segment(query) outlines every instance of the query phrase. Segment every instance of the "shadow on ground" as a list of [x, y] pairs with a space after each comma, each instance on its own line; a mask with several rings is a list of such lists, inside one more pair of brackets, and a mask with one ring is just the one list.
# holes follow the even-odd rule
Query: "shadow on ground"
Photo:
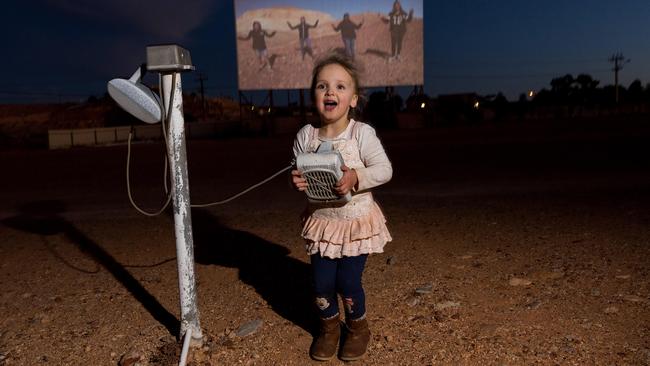
[[384, 60], [388, 60], [390, 56], [390, 54], [389, 53], [382, 50], [367, 48], [364, 54], [369, 55], [375, 56], [379, 58]]
[[[53, 235], [63, 235], [81, 251], [93, 259], [97, 264], [105, 269], [130, 292], [133, 297], [142, 304], [144, 308], [174, 336], [178, 336], [180, 329], [179, 320], [171, 313], [130, 274], [122, 264], [117, 261], [105, 249], [88, 237], [71, 223], [61, 216], [67, 208], [61, 201], [39, 201], [25, 204], [19, 208], [19, 214], [1, 221], [4, 226], [45, 237]], [[70, 267], [85, 274], [92, 275], [98, 271], [86, 271], [73, 266], [58, 254], [53, 255]], [[52, 248], [46, 245], [46, 249], [52, 253]]]
[[269, 241], [247, 232], [229, 228], [220, 223], [219, 219], [206, 210], [200, 209], [192, 209], [192, 216], [195, 250], [195, 259], [197, 263], [211, 264], [239, 269], [239, 279], [255, 289], [276, 313], [307, 331], [313, 334], [313, 320], [315, 315], [311, 298], [311, 289], [309, 265], [289, 256], [290, 251], [283, 246]]

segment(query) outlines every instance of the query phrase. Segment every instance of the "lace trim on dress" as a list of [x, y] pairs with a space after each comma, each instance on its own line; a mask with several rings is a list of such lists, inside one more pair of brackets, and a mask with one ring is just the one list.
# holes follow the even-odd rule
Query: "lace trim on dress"
[[381, 253], [386, 243], [392, 240], [386, 225], [386, 220], [378, 205], [373, 202], [373, 206], [368, 214], [354, 219], [325, 219], [312, 216], [307, 217], [304, 225], [302, 237], [307, 241], [306, 247], [309, 254], [319, 253], [323, 256], [338, 258], [345, 256], [353, 256], [361, 254]]

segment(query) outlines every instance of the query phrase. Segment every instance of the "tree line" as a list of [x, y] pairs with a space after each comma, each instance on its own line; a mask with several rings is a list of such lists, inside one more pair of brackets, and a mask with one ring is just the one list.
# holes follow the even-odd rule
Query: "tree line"
[[[552, 79], [550, 83], [550, 89], [543, 89], [537, 93], [533, 100], [535, 102], [542, 105], [561, 105], [608, 106], [616, 103], [616, 87], [613, 85], [607, 85], [603, 87], [599, 87], [600, 81], [594, 79], [591, 75], [585, 74], [580, 74], [574, 78], [572, 74], [568, 74], [563, 76]], [[627, 88], [621, 85], [618, 86], [619, 98], [619, 103], [638, 103], [650, 101], [650, 83], [643, 86], [642, 81], [636, 78]], [[522, 95], [519, 100], [525, 99], [527, 95]]]

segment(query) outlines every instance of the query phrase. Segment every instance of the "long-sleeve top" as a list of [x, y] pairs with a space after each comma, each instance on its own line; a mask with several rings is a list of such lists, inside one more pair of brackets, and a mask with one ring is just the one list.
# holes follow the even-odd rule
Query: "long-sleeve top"
[[[373, 127], [364, 123], [350, 121], [348, 128], [338, 136], [332, 139], [318, 138], [322, 141], [328, 140], [333, 141], [343, 139], [353, 133], [352, 137], [356, 139], [359, 149], [361, 159], [365, 167], [353, 169], [357, 172], [358, 183], [355, 191], [363, 191], [378, 186], [387, 182], [392, 178], [393, 169], [390, 161]], [[293, 148], [294, 157], [302, 152], [306, 152], [314, 131], [312, 125], [306, 125], [297, 133]], [[357, 126], [354, 131], [350, 131], [355, 123]]]
[[315, 28], [318, 24], [318, 20], [316, 20], [315, 24], [311, 25], [306, 22], [301, 22], [295, 26], [292, 26], [289, 22], [288, 24], [291, 30], [299, 29], [299, 39], [302, 40], [309, 38], [309, 28]]
[[348, 19], [343, 19], [334, 29], [337, 31], [341, 31], [342, 38], [347, 39], [356, 39], [356, 30], [362, 26], [362, 23], [358, 25], [352, 21]]
[[413, 17], [413, 13], [412, 11], [407, 14], [405, 11], [401, 10], [402, 11], [394, 11], [389, 14], [389, 30], [392, 32], [406, 32], [406, 23], [411, 21]]
[[265, 30], [251, 30], [248, 35], [244, 38], [239, 38], [242, 40], [248, 40], [252, 38], [253, 40], [252, 44], [252, 48], [256, 50], [265, 50], [266, 48], [265, 37], [272, 37], [276, 32], [269, 33]]

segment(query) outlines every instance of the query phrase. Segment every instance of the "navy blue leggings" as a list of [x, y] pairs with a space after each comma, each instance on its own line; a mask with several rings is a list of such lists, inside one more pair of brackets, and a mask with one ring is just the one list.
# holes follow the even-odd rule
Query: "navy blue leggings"
[[367, 259], [367, 255], [362, 255], [351, 257], [345, 257], [334, 259], [322, 257], [318, 253], [311, 256], [313, 284], [314, 288], [316, 305], [321, 318], [329, 318], [335, 315], [339, 312], [337, 293], [341, 295], [345, 306], [346, 317], [352, 320], [359, 319], [365, 315], [365, 294], [362, 285], [362, 275], [365, 265]]

